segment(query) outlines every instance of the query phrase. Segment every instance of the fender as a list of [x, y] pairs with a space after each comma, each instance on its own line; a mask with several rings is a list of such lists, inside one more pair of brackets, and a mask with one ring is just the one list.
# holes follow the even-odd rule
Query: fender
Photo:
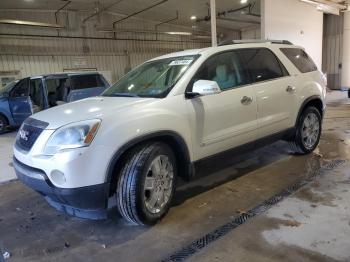
[[184, 139], [177, 132], [171, 131], [160, 131], [153, 133], [144, 135], [136, 138], [126, 143], [116, 151], [111, 160], [109, 164], [107, 169], [106, 180], [107, 183], [111, 183], [114, 169], [117, 163], [121, 158], [122, 156], [127, 150], [140, 143], [159, 138], [170, 137], [173, 139], [178, 147], [178, 152], [173, 152], [180, 157], [184, 164], [182, 167], [180, 165], [179, 170], [184, 172], [183, 178], [184, 177], [189, 179], [193, 177], [194, 173], [193, 165], [190, 158], [190, 154], [188, 148]]
[[300, 118], [300, 116], [306, 105], [307, 104], [311, 101], [314, 100], [319, 100], [322, 104], [322, 110], [321, 115], [322, 113], [322, 119], [324, 114], [325, 108], [325, 106], [322, 100], [321, 96], [317, 95], [312, 95], [314, 96], [311, 96], [305, 99], [302, 103], [299, 109], [299, 111], [295, 122], [295, 126], [297, 126], [299, 118]]

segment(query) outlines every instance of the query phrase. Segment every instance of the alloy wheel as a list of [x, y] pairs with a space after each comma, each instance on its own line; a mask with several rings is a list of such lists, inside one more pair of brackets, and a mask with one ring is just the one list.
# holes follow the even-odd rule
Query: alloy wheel
[[310, 113], [308, 114], [307, 114], [303, 122], [301, 133], [303, 146], [304, 145], [307, 149], [312, 149], [315, 145], [317, 142], [320, 131], [320, 125], [319, 120], [316, 114], [314, 113]]
[[152, 161], [148, 170], [145, 181], [144, 186], [144, 193], [145, 205], [148, 211], [153, 214], [156, 214], [162, 211], [162, 210], [166, 205], [169, 201], [171, 196], [174, 184], [173, 180], [174, 178], [174, 171], [173, 166], [168, 156], [164, 155], [159, 155]]

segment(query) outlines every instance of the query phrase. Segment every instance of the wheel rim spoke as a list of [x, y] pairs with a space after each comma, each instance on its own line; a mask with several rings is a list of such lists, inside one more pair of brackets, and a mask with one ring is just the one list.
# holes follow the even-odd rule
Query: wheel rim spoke
[[156, 162], [155, 160], [154, 164], [153, 162], [151, 168], [153, 173], [157, 176], [160, 174], [161, 170], [161, 165], [160, 160], [158, 157]]
[[149, 201], [148, 202], [149, 208], [155, 209], [155, 207], [157, 203], [158, 199], [158, 195], [157, 192], [154, 192], [151, 197]]
[[157, 202], [159, 203], [159, 207], [161, 208], [166, 204], [164, 200], [164, 190], [161, 189], [159, 192], [158, 196], [158, 200]]

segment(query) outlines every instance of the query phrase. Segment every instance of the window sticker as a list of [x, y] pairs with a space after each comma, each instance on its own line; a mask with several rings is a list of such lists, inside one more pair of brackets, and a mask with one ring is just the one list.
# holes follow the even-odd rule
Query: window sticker
[[188, 60], [175, 60], [170, 63], [169, 66], [173, 66], [184, 65], [188, 65], [194, 60], [190, 59], [186, 59]]

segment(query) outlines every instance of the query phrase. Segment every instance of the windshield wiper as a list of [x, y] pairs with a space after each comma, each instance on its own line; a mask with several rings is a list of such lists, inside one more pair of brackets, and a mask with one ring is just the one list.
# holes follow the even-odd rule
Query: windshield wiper
[[113, 93], [111, 94], [107, 94], [103, 96], [116, 97], [140, 97], [136, 94], [130, 93]]

